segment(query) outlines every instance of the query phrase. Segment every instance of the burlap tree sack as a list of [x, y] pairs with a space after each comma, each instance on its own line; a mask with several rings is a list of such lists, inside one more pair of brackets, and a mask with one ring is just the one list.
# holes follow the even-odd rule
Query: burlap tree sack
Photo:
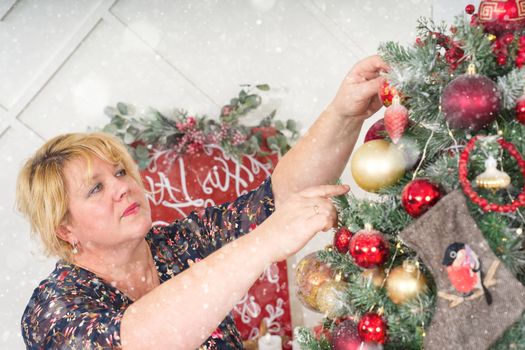
[[435, 279], [438, 291], [437, 307], [425, 339], [425, 350], [460, 349], [485, 350], [502, 335], [504, 331], [518, 319], [524, 309], [525, 299], [525, 288], [492, 252], [469, 212], [464, 195], [458, 190], [444, 197], [430, 210], [400, 233], [405, 243], [416, 251], [431, 271]]

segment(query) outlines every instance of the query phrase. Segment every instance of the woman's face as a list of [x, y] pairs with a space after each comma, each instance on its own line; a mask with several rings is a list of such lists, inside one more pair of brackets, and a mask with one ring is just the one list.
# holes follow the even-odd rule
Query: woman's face
[[92, 177], [88, 178], [87, 162], [82, 158], [71, 160], [65, 167], [64, 171], [69, 202], [69, 210], [68, 221], [66, 225], [67, 231], [80, 245], [82, 251], [90, 251], [94, 252], [119, 247], [126, 243], [130, 243], [135, 240], [144, 238], [151, 226], [151, 211], [142, 188], [125, 171], [121, 166], [114, 166], [96, 157], [92, 157]]

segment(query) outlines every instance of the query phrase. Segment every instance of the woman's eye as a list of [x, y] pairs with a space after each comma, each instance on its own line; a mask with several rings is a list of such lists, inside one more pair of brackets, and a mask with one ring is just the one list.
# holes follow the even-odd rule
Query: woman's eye
[[117, 171], [116, 176], [125, 176], [127, 174], [125, 169], [120, 169], [122, 170]]
[[100, 183], [97, 184], [90, 190], [89, 195], [95, 194], [95, 193], [99, 192], [102, 188], [102, 184]]

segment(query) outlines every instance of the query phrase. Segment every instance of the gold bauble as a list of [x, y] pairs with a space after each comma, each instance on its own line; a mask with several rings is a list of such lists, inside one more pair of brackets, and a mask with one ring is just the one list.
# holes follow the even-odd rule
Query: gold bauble
[[426, 279], [419, 269], [414, 261], [409, 260], [405, 260], [401, 266], [398, 266], [391, 270], [386, 281], [386, 288], [388, 297], [396, 304], [402, 304], [418, 295], [419, 293], [423, 292], [428, 288]]
[[316, 299], [319, 287], [326, 282], [334, 279], [334, 272], [328, 265], [318, 259], [316, 251], [302, 258], [297, 265], [295, 272], [295, 277], [297, 288], [297, 296], [304, 306], [311, 310], [319, 312], [320, 311], [317, 304], [317, 299]]
[[383, 268], [379, 267], [376, 268], [364, 269], [361, 275], [367, 282], [367, 284], [371, 284], [378, 288], [382, 286], [384, 282], [386, 276]]
[[406, 167], [406, 161], [403, 152], [396, 146], [384, 140], [373, 140], [363, 144], [354, 154], [351, 161], [351, 169], [352, 175], [357, 184], [363, 189], [370, 192], [375, 192], [382, 188], [395, 184], [404, 175]]
[[344, 281], [331, 280], [323, 283], [318, 289], [316, 297], [316, 303], [318, 308], [320, 312], [324, 313], [327, 317], [332, 318], [336, 318], [342, 316], [345, 312], [345, 304], [346, 306], [345, 297], [345, 290], [347, 289], [347, 285]]

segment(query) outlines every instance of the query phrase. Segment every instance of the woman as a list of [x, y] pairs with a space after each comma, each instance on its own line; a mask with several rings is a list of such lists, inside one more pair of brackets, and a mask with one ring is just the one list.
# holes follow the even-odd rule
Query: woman
[[22, 317], [22, 333], [28, 349], [52, 348], [179, 349], [228, 349], [243, 348], [240, 338], [228, 313], [270, 263], [282, 260], [300, 250], [315, 233], [332, 228], [337, 222], [337, 213], [329, 197], [348, 193], [347, 185], [325, 185], [338, 179], [347, 163], [363, 122], [381, 106], [376, 95], [380, 82], [379, 72], [388, 68], [378, 56], [372, 56], [356, 64], [344, 80], [332, 102], [306, 134], [279, 162], [272, 176], [257, 189], [228, 204], [208, 208], [165, 227], [151, 227], [150, 211], [136, 166], [121, 144], [111, 137], [103, 134], [69, 134], [56, 137], [41, 147], [20, 172], [17, 188], [18, 207], [29, 219], [33, 231], [39, 234], [47, 251], [61, 258], [52, 273], [35, 290]]

